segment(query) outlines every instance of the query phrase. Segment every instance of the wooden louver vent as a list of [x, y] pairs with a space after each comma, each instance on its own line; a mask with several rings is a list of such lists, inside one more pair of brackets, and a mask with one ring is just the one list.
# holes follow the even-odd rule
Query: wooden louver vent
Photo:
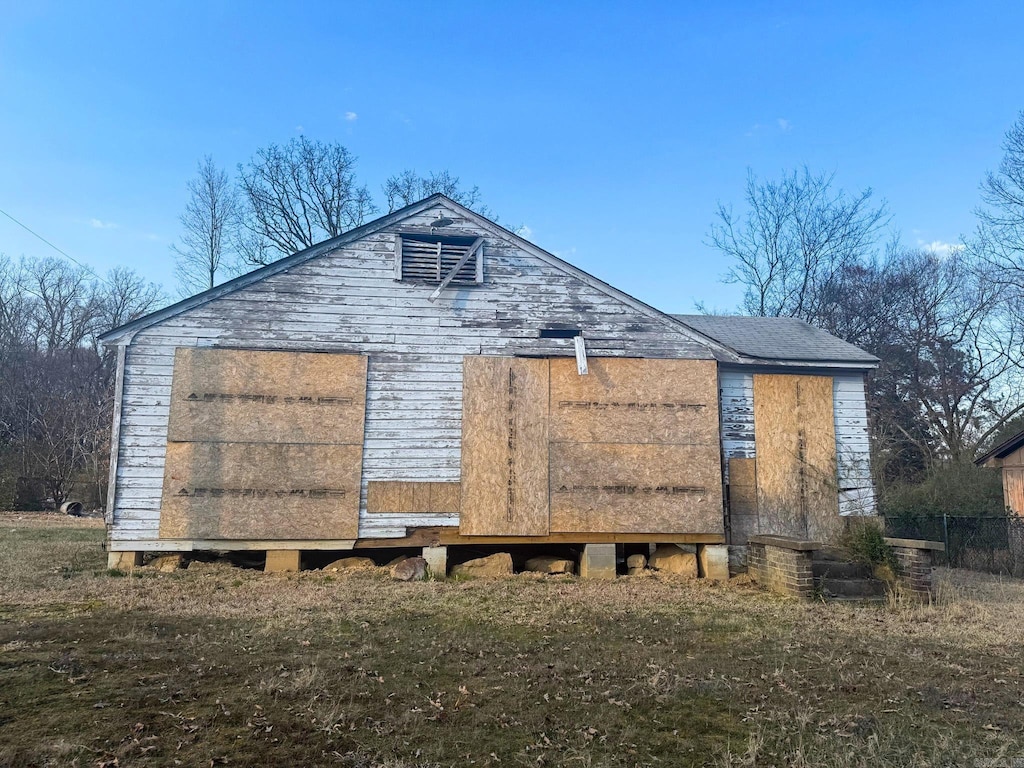
[[[460, 262], [476, 241], [475, 237], [427, 235], [411, 235], [405, 234], [400, 237], [401, 257], [401, 272], [398, 277], [402, 280], [436, 284], [441, 282], [456, 265]], [[465, 264], [461, 266], [450, 283], [454, 284], [469, 285], [482, 283], [482, 248], [477, 248]]]

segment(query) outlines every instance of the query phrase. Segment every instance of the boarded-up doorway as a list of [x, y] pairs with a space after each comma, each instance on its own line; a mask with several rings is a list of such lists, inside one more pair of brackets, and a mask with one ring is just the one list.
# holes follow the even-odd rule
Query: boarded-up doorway
[[548, 360], [536, 359], [473, 356], [464, 358], [463, 383], [462, 492], [459, 533], [470, 535], [542, 536], [548, 534], [548, 469], [547, 454], [548, 432]]
[[761, 533], [827, 541], [833, 539], [841, 528], [838, 506], [835, 435], [832, 378], [824, 376], [757, 374], [753, 376], [756, 458], [757, 511]]

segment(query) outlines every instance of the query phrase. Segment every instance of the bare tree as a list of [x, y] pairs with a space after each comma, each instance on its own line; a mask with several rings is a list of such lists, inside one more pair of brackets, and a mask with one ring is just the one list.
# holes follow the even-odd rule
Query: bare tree
[[96, 487], [98, 499], [105, 493], [113, 387], [114, 357], [98, 347], [97, 335], [115, 324], [120, 324], [156, 307], [163, 297], [159, 289], [124, 268], [113, 270], [103, 282], [86, 270], [60, 260], [23, 260], [17, 264], [0, 258], [0, 490], [10, 502], [10, 488], [27, 479], [29, 488], [41, 484], [46, 496], [59, 505], [82, 482]]
[[904, 404], [921, 412], [940, 448], [940, 455], [930, 458], [968, 462], [979, 448], [1008, 421], [1023, 411], [1021, 374], [1024, 363], [1024, 329], [1007, 320], [1004, 290], [967, 251], [959, 251], [947, 256], [918, 252], [905, 252], [894, 270], [905, 292], [896, 319], [896, 342], [903, 374]]
[[115, 267], [109, 271], [103, 285], [98, 286], [99, 307], [98, 330], [100, 334], [131, 321], [158, 308], [166, 300], [162, 289], [154, 283], [148, 283], [136, 273], [124, 267]]
[[258, 150], [248, 165], [239, 165], [239, 184], [245, 208], [242, 233], [237, 242], [242, 258], [249, 264], [262, 265], [340, 234], [364, 223], [369, 215], [377, 210], [366, 186], [358, 185], [355, 175], [356, 158], [341, 144], [312, 141], [303, 136], [283, 146], [273, 145]]
[[238, 191], [224, 170], [217, 167], [211, 156], [206, 156], [198, 165], [197, 174], [188, 184], [190, 198], [180, 219], [183, 230], [180, 243], [170, 246], [176, 255], [176, 273], [180, 293], [186, 296], [215, 286], [228, 265], [229, 250], [236, 241], [235, 235], [241, 210]]
[[993, 278], [1009, 283], [1019, 291], [1024, 293], [1024, 110], [1006, 134], [1003, 143], [1004, 154], [997, 172], [988, 172], [981, 186], [981, 194], [984, 205], [977, 210], [980, 224], [977, 238], [972, 245], [982, 257], [996, 268]]
[[32, 296], [29, 315], [31, 333], [35, 348], [50, 356], [61, 350], [77, 350], [96, 332], [101, 310], [101, 303], [98, 287], [90, 272], [65, 260], [49, 259], [27, 260], [22, 264], [24, 289]]
[[775, 181], [760, 181], [753, 173], [748, 174], [745, 195], [748, 211], [739, 217], [730, 206], [719, 205], [709, 236], [709, 244], [733, 260], [725, 281], [745, 286], [744, 309], [750, 314], [768, 316], [794, 316], [813, 322], [818, 321], [823, 309], [819, 301], [835, 283], [846, 267], [869, 254], [889, 217], [884, 203], [874, 207], [870, 188], [852, 197], [834, 187], [834, 174], [813, 175], [806, 167]]
[[383, 186], [389, 213], [436, 193], [441, 193], [484, 216], [491, 216], [488, 208], [482, 204], [481, 196], [477, 185], [464, 190], [460, 185], [460, 178], [447, 171], [422, 176], [411, 170], [406, 170], [401, 173], [388, 178]]
[[28, 328], [27, 316], [28, 312], [27, 294], [24, 289], [22, 273], [17, 264], [0, 253], [0, 385], [2, 385], [2, 366], [4, 355], [24, 342]]

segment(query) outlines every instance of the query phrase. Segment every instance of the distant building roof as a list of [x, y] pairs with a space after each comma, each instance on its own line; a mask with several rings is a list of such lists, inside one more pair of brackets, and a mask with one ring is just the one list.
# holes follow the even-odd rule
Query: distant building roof
[[1024, 446], [1024, 431], [1022, 431], [1004, 441], [996, 446], [988, 452], [975, 460], [975, 464], [979, 466], [990, 465], [988, 466], [997, 465], [999, 463], [992, 460], [1004, 459], [1012, 453]]
[[769, 362], [833, 363], [871, 367], [878, 365], [879, 359], [861, 349], [799, 319], [786, 317], [721, 316], [703, 315], [672, 315], [678, 320], [746, 357]]

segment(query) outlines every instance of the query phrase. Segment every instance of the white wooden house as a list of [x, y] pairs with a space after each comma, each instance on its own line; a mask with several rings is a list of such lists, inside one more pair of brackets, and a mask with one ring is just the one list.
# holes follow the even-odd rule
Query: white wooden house
[[123, 561], [147, 551], [234, 550], [298, 551], [518, 542], [593, 545], [680, 541], [715, 548], [757, 532], [828, 539], [846, 514], [873, 514], [863, 376], [877, 361], [856, 348], [796, 320], [668, 316], [438, 194], [332, 239], [108, 332], [102, 342], [116, 347], [118, 364], [107, 519], [109, 550]]

